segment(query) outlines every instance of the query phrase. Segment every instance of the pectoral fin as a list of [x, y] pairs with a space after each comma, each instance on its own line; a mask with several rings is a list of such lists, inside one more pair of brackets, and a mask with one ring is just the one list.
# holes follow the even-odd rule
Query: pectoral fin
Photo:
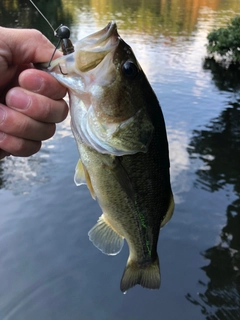
[[79, 186], [83, 184], [86, 184], [86, 180], [84, 171], [83, 166], [81, 159], [79, 159], [76, 166], [75, 170], [74, 181], [77, 187], [78, 186]]
[[99, 219], [96, 225], [88, 232], [89, 238], [97, 248], [105, 254], [110, 255], [114, 255], [118, 254], [121, 250], [123, 246], [124, 240], [124, 238], [120, 235], [109, 225], [104, 216], [103, 214]]
[[79, 186], [83, 184], [87, 184], [89, 190], [93, 199], [96, 200], [96, 196], [93, 188], [89, 174], [86, 168], [82, 162], [80, 158], [76, 166], [74, 178], [74, 181], [77, 186]]

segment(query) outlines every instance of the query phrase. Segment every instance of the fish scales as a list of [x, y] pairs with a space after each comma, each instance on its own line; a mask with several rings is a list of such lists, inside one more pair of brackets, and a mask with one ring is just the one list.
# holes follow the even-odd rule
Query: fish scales
[[129, 247], [129, 257], [121, 281], [120, 288], [124, 292], [137, 284], [150, 289], [157, 289], [160, 285], [160, 270], [157, 249], [160, 227], [164, 226], [170, 219], [173, 213], [174, 205], [170, 182], [168, 146], [166, 131], [163, 115], [158, 100], [131, 49], [120, 37], [115, 23], [111, 21], [106, 28], [77, 42], [75, 53], [53, 61], [48, 71], [64, 85], [68, 88], [70, 99], [71, 125], [80, 155], [80, 159], [77, 165], [74, 179], [77, 185], [86, 184], [93, 198], [97, 200], [103, 212], [97, 223], [89, 232], [89, 237], [95, 246], [104, 253], [110, 255], [117, 254], [121, 251], [125, 238]]

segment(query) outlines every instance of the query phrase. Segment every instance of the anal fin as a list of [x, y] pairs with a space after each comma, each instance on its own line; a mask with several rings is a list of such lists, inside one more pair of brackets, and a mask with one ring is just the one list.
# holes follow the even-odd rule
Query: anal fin
[[107, 223], [105, 218], [103, 214], [99, 219], [96, 225], [88, 232], [89, 238], [97, 248], [105, 254], [110, 255], [114, 255], [118, 254], [121, 250], [123, 246], [124, 242], [124, 238], [120, 235]]

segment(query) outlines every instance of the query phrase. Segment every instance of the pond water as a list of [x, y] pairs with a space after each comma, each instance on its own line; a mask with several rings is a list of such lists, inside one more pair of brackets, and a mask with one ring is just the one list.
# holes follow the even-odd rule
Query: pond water
[[[161, 230], [158, 248], [160, 260], [162, 281], [160, 290], [152, 291], [136, 286], [124, 295], [119, 291], [119, 283], [128, 255], [128, 249], [126, 244], [120, 254], [114, 257], [106, 256], [96, 249], [88, 239], [87, 233], [102, 212], [85, 187], [75, 187], [73, 177], [78, 155], [69, 124], [69, 118], [58, 126], [55, 136], [44, 144], [40, 152], [29, 158], [8, 158], [0, 161], [0, 320], [7, 320], [88, 320], [162, 319], [167, 320], [240, 319], [240, 112], [240, 70], [236, 67], [226, 70], [212, 61], [206, 60], [206, 35], [214, 28], [225, 25], [240, 9], [239, 0], [151, 0], [145, 1], [107, 0], [52, 0], [35, 2], [56, 29], [62, 23], [70, 27], [73, 42], [102, 28], [111, 20], [116, 20], [120, 35], [133, 49], [159, 99], [165, 118], [169, 142], [171, 166], [171, 179], [176, 205], [174, 216], [168, 225]], [[28, 1], [0, 1], [0, 26], [37, 28], [56, 43], [50, 28]]]

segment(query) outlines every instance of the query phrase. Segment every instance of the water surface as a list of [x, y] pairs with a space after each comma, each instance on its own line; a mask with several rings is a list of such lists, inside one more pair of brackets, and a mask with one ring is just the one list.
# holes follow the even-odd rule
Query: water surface
[[[56, 29], [62, 22], [71, 28], [73, 42], [104, 27], [111, 20], [116, 20], [120, 34], [133, 49], [159, 99], [166, 120], [171, 160], [171, 177], [176, 206], [173, 218], [167, 226], [161, 230], [158, 249], [160, 258], [162, 279], [161, 290], [151, 291], [137, 286], [124, 295], [119, 291], [119, 283], [128, 255], [127, 244], [120, 254], [114, 257], [106, 256], [96, 249], [88, 239], [87, 232], [95, 223], [101, 213], [97, 203], [93, 201], [85, 187], [75, 187], [73, 180], [74, 171], [78, 156], [68, 120], [58, 126], [55, 136], [44, 144], [40, 152], [29, 158], [7, 158], [0, 163], [0, 320], [57, 320], [98, 319], [107, 320], [138, 319], [195, 320], [240, 319], [240, 204], [240, 71], [235, 67], [227, 70], [210, 60], [206, 60], [206, 35], [215, 27], [224, 26], [236, 13], [240, 13], [239, 0], [195, 0], [105, 1], [87, 0], [73, 1], [35, 1]], [[0, 5], [0, 22], [1, 26], [38, 28], [53, 41], [57, 42], [47, 24], [27, 1], [3, 1]]]

